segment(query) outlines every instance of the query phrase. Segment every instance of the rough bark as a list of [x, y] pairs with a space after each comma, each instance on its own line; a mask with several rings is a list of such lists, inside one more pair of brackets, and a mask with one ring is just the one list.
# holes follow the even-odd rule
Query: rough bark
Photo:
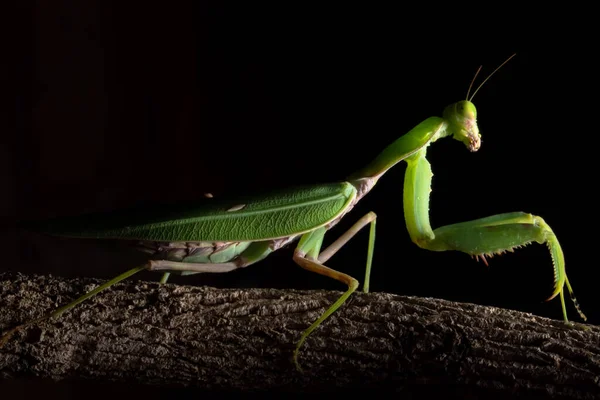
[[[340, 292], [254, 289], [220, 289], [130, 281], [116, 285], [58, 318], [18, 332], [0, 351], [0, 374], [4, 380], [36, 377], [93, 382], [125, 382], [163, 387], [193, 387], [205, 390], [248, 391], [305, 391], [360, 390], [391, 391], [416, 397], [420, 394], [443, 393], [447, 398], [450, 391], [460, 397], [508, 398], [521, 395], [531, 398], [600, 398], [600, 329], [593, 326], [571, 325], [514, 311], [428, 298], [407, 297], [381, 293], [357, 294], [308, 338], [299, 358], [305, 373], [299, 373], [290, 360], [294, 345], [301, 332], [339, 296]], [[0, 275], [0, 327], [3, 331], [65, 303], [102, 281], [91, 279], [73, 279], [5, 273]]]

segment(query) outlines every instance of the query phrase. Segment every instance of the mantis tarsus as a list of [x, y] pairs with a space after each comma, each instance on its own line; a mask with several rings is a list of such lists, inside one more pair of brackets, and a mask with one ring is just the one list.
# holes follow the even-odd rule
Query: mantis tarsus
[[421, 248], [436, 251], [457, 250], [487, 262], [486, 258], [534, 242], [548, 245], [554, 268], [554, 289], [548, 300], [559, 295], [564, 319], [568, 321], [564, 295], [565, 285], [581, 317], [587, 319], [579, 308], [566, 274], [563, 252], [555, 234], [541, 217], [521, 212], [512, 212], [445, 226], [433, 230], [429, 222], [429, 202], [432, 174], [430, 165], [425, 156], [428, 146], [442, 138], [450, 136], [466, 145], [469, 151], [474, 152], [480, 148], [481, 138], [476, 120], [477, 112], [472, 100], [477, 91], [512, 56], [486, 78], [469, 99], [472, 82], [465, 100], [446, 106], [442, 117], [430, 117], [389, 145], [369, 164], [342, 182], [302, 187], [237, 201], [211, 199], [207, 205], [184, 207], [156, 213], [132, 213], [92, 216], [56, 220], [37, 228], [45, 233], [69, 237], [103, 239], [116, 239], [134, 242], [143, 250], [153, 255], [152, 260], [120, 275], [48, 315], [21, 325], [4, 334], [0, 344], [6, 343], [13, 333], [28, 326], [59, 315], [114, 284], [144, 269], [165, 272], [161, 282], [166, 282], [170, 272], [184, 274], [229, 272], [257, 262], [294, 241], [299, 240], [292, 258], [302, 268], [336, 279], [349, 287], [299, 338], [292, 358], [298, 369], [299, 350], [309, 335], [347, 300], [360, 284], [357, 279], [328, 267], [324, 264], [363, 227], [370, 225], [367, 262], [363, 291], [368, 292], [374, 244], [376, 215], [372, 212], [367, 213], [328, 247], [321, 251], [325, 233], [340, 221], [376, 184], [386, 171], [401, 161], [407, 162], [403, 193], [405, 221], [411, 240]]

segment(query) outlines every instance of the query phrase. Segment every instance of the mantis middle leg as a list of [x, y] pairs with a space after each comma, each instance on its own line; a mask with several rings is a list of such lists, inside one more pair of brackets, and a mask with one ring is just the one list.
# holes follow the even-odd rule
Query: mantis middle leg
[[322, 227], [303, 235], [294, 253], [294, 261], [303, 268], [316, 273], [333, 278], [347, 285], [348, 290], [315, 321], [302, 334], [297, 344], [293, 354], [293, 360], [298, 370], [302, 371], [298, 362], [298, 356], [299, 350], [308, 336], [326, 319], [342, 305], [357, 288], [359, 284], [355, 278], [325, 266], [324, 263], [330, 258], [365, 226], [370, 223], [371, 225], [367, 258], [367, 265], [365, 275], [365, 282], [363, 288], [363, 292], [368, 292], [368, 286], [374, 245], [376, 216], [374, 212], [369, 212], [359, 220], [347, 231], [323, 251], [320, 251], [326, 229]]

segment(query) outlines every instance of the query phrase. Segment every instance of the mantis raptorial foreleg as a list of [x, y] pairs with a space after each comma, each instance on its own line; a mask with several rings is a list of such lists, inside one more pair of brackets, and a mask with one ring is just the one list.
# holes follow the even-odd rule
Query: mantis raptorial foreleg
[[[320, 250], [326, 230], [325, 228], [321, 228], [303, 235], [294, 253], [293, 260], [300, 266], [305, 269], [337, 280], [347, 285], [348, 289], [308, 328], [303, 332], [297, 344], [293, 354], [293, 360], [298, 370], [301, 370], [298, 360], [298, 354], [301, 347], [309, 335], [325, 320], [343, 304], [347, 299], [359, 286], [359, 282], [355, 278], [328, 267], [322, 264], [327, 261], [366, 225], [371, 224], [365, 276], [365, 282], [369, 282], [372, 260], [372, 256], [374, 247], [376, 214], [371, 211], [358, 221], [334, 242], [321, 252]], [[368, 284], [362, 287], [364, 292], [368, 292]]]
[[431, 167], [425, 156], [425, 147], [407, 159], [408, 167], [406, 173], [404, 191], [404, 209], [408, 230], [412, 240], [422, 248], [434, 251], [456, 250], [480, 258], [487, 264], [486, 258], [535, 242], [547, 245], [550, 251], [554, 268], [554, 290], [548, 301], [560, 294], [564, 319], [568, 321], [564, 297], [564, 288], [565, 284], [580, 316], [585, 320], [587, 319], [579, 307], [565, 273], [564, 255], [556, 236], [550, 227], [541, 217], [521, 212], [512, 212], [445, 226], [432, 230], [429, 221], [429, 197], [431, 190]]

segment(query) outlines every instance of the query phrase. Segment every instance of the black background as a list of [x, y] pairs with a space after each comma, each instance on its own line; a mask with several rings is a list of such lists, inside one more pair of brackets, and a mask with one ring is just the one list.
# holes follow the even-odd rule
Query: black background
[[[34, 238], [13, 229], [15, 221], [110, 210], [151, 202], [189, 201], [209, 192], [217, 196], [297, 185], [341, 180], [373, 159], [385, 146], [429, 116], [440, 115], [445, 106], [463, 98], [478, 65], [484, 65], [479, 81], [514, 52], [518, 55], [485, 84], [475, 98], [483, 143], [479, 153], [469, 153], [462, 144], [449, 139], [434, 143], [428, 154], [434, 173], [430, 220], [435, 227], [508, 211], [526, 211], [543, 217], [555, 231], [565, 251], [568, 275], [583, 309], [594, 324], [600, 320], [596, 297], [597, 243], [595, 206], [597, 113], [596, 108], [597, 68], [586, 23], [564, 13], [547, 9], [545, 15], [527, 15], [517, 10], [504, 16], [482, 11], [481, 15], [410, 10], [399, 6], [208, 6], [190, 2], [160, 3], [52, 1], [14, 10], [15, 27], [4, 50], [4, 94], [8, 100], [0, 144], [0, 199], [5, 255], [0, 269], [74, 276], [109, 278], [130, 267], [129, 261], [100, 244]], [[411, 243], [403, 221], [402, 196], [404, 164], [400, 164], [382, 178], [376, 187], [326, 238], [334, 239], [370, 209], [379, 215], [371, 290], [440, 298], [516, 309], [552, 318], [562, 318], [559, 300], [543, 303], [552, 290], [552, 264], [545, 246], [533, 245], [515, 253], [491, 259], [489, 268], [461, 253], [430, 253]], [[290, 247], [249, 268], [222, 276], [173, 278], [172, 282], [225, 287], [268, 287], [342, 290], [343, 285], [299, 269], [292, 261]], [[327, 263], [362, 280], [368, 236], [367, 229]], [[144, 273], [140, 279], [159, 279], [159, 275]], [[570, 303], [570, 318], [578, 319]]]

